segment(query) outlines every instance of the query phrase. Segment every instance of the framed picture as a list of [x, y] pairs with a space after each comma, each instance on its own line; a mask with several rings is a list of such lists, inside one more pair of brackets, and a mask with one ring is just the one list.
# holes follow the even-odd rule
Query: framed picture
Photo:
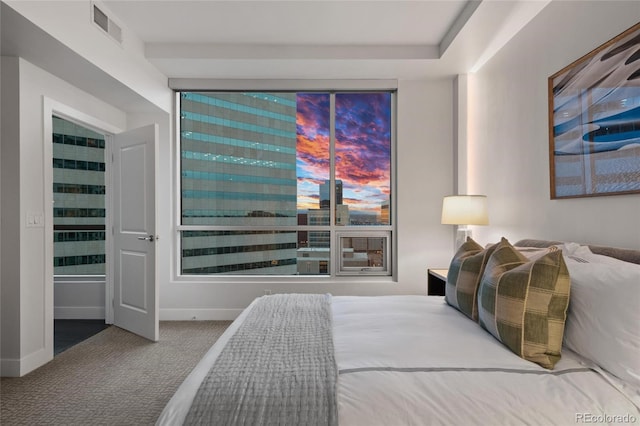
[[621, 34], [549, 77], [549, 136], [551, 199], [640, 193], [640, 22]]

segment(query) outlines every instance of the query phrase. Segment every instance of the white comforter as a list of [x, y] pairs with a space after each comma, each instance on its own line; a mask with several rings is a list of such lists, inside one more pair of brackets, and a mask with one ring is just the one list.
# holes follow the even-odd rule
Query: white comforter
[[[585, 368], [578, 356], [566, 350], [554, 370], [550, 371], [517, 357], [477, 324], [446, 304], [442, 297], [410, 296], [358, 297], [333, 297], [334, 345], [339, 372], [338, 387], [339, 425], [523, 425], [557, 425], [617, 423], [640, 421], [640, 408], [624, 395], [606, 375]], [[180, 387], [157, 421], [161, 425], [181, 424], [201, 381], [223, 346], [244, 318], [246, 310], [229, 328]]]

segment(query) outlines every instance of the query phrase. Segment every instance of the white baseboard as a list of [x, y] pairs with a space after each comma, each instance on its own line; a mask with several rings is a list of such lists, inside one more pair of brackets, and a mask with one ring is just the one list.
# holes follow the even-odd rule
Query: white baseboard
[[[165, 321], [202, 320], [234, 320], [244, 309], [166, 309], [160, 309], [160, 320]], [[71, 306], [58, 306], [54, 308], [54, 319], [105, 319], [105, 308], [96, 306], [79, 307]]]
[[53, 349], [40, 348], [41, 349], [20, 359], [0, 359], [0, 377], [21, 377], [45, 364], [53, 359]]
[[234, 320], [244, 309], [180, 309], [167, 308], [163, 309], [160, 309], [160, 321], [174, 321], [197, 320]]
[[[21, 369], [20, 374], [22, 376], [36, 369], [45, 364], [53, 359], [53, 348], [52, 346], [48, 348], [42, 348], [39, 350], [26, 356], [21, 359]], [[50, 342], [53, 344], [53, 341]]]
[[105, 319], [105, 306], [54, 306], [54, 319]]

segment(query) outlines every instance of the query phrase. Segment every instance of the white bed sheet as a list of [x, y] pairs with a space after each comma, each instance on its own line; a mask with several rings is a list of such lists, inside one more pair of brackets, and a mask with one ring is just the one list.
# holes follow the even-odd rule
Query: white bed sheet
[[[338, 381], [338, 413], [340, 425], [511, 425], [564, 425], [580, 423], [581, 418], [595, 424], [594, 420], [615, 420], [619, 416], [632, 416], [640, 423], [640, 408], [613, 386], [604, 376], [593, 371], [584, 371], [585, 366], [578, 356], [566, 350], [554, 370], [550, 371], [516, 356], [477, 324], [446, 304], [442, 297], [409, 296], [354, 297], [337, 295], [332, 301], [335, 354], [340, 375]], [[223, 347], [244, 319], [252, 304], [227, 330], [209, 351], [176, 392], [158, 420], [158, 425], [176, 425], [182, 423], [200, 384]]]

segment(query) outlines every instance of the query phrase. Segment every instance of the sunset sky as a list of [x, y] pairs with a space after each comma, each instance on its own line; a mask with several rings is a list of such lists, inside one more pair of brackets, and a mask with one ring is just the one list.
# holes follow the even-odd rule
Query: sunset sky
[[[390, 197], [390, 153], [391, 117], [389, 93], [343, 93], [336, 95], [336, 178], [343, 181], [343, 204], [349, 205], [350, 212], [373, 213], [378, 214], [382, 203]], [[297, 152], [298, 210], [319, 207], [319, 184], [329, 179], [330, 164], [329, 159], [329, 93], [299, 93], [297, 97]]]

